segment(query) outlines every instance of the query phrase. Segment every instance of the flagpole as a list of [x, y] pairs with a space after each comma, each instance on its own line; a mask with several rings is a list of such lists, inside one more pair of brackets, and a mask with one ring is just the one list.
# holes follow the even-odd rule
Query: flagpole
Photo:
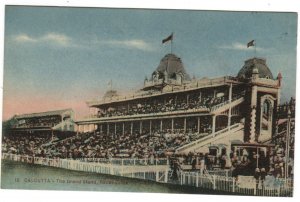
[[171, 53], [172, 55], [173, 43], [173, 39], [171, 39]]
[[257, 43], [256, 39], [254, 39], [255, 43], [254, 44], [254, 57], [256, 57], [256, 41]]

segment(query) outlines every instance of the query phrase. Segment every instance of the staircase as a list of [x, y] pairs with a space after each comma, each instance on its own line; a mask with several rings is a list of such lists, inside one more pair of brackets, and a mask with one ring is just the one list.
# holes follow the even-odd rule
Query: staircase
[[200, 139], [185, 145], [177, 149], [176, 148], [176, 152], [181, 153], [185, 153], [196, 150], [209, 144], [219, 139], [227, 137], [234, 133], [238, 132], [239, 131], [244, 128], [244, 125], [239, 123], [238, 123], [231, 126], [221, 130], [215, 133], [210, 134]]
[[229, 100], [226, 101], [217, 105], [212, 107], [212, 108], [209, 110], [215, 114], [217, 114], [225, 111], [229, 109], [230, 107], [233, 108], [233, 107], [238, 105], [242, 103], [243, 101], [244, 103], [244, 97], [239, 97], [241, 98], [238, 98], [229, 102]]

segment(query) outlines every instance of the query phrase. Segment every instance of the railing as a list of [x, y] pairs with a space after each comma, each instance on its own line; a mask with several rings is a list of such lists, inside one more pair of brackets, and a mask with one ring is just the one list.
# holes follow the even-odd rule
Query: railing
[[[280, 179], [276, 179], [276, 186], [269, 186], [265, 183], [260, 182], [258, 185], [253, 177], [246, 182], [236, 179], [240, 179], [244, 176], [234, 178], [227, 175], [217, 175], [214, 173], [204, 172], [204, 174], [200, 174], [200, 172], [186, 172], [180, 171], [178, 175], [178, 179], [169, 183], [174, 183], [187, 186], [191, 186], [219, 191], [244, 195], [273, 196], [293, 196], [293, 183], [291, 179], [286, 180]], [[62, 168], [72, 170], [105, 174], [148, 180], [166, 183], [168, 182], [168, 174], [169, 170], [168, 166], [157, 166], [155, 167], [158, 169], [138, 169], [141, 168], [150, 168], [155, 166], [123, 166], [103, 163], [87, 162], [78, 160], [64, 159], [53, 159], [12, 154], [2, 153], [2, 159], [4, 159], [22, 162]]]
[[77, 159], [83, 162], [89, 162], [106, 164], [117, 165], [134, 165], [141, 166], [158, 165], [169, 165], [169, 163], [168, 159], [164, 158], [146, 158], [142, 159], [132, 158], [109, 158], [111, 159], [103, 158], [80, 158], [82, 159]]
[[231, 126], [214, 133], [212, 133], [202, 138], [190, 143], [183, 146], [177, 149], [177, 152], [179, 152], [186, 149], [197, 145], [205, 141], [218, 136], [221, 134], [228, 132], [228, 131], [236, 128], [240, 126], [241, 124], [239, 123], [237, 123]]
[[[21, 162], [41, 165], [62, 168], [72, 170], [105, 174], [135, 178], [149, 180], [166, 183], [168, 178], [169, 165], [167, 163], [169, 162], [165, 159], [157, 159], [156, 164], [148, 165], [147, 166], [138, 164], [136, 159], [128, 160], [130, 159], [111, 159], [105, 162], [104, 159], [97, 159], [98, 161], [82, 160], [65, 159], [55, 158], [55, 159], [39, 157], [34, 157], [26, 155], [21, 155], [2, 153], [2, 159], [11, 160]], [[131, 164], [131, 161], [137, 163], [135, 164]], [[142, 160], [144, 163], [149, 161]]]
[[240, 182], [236, 178], [232, 177], [221, 176], [215, 175], [200, 174], [199, 172], [180, 172], [179, 175], [179, 180], [178, 180], [181, 185], [185, 185], [199, 187], [206, 189], [210, 189], [224, 192], [240, 194], [241, 195], [264, 196], [286, 196], [293, 197], [293, 187], [289, 181], [279, 180], [282, 183], [278, 183], [278, 186], [269, 187], [264, 185], [264, 182], [260, 182], [256, 185], [256, 181], [253, 176], [251, 180], [241, 186]]
[[182, 87], [182, 89], [176, 90], [172, 90], [161, 92], [154, 92], [150, 95], [148, 94], [133, 94], [125, 96], [120, 96], [109, 99], [93, 101], [89, 101], [86, 103], [90, 106], [92, 106], [104, 104], [118, 101], [117, 102], [135, 99], [142, 98], [165, 94], [170, 93], [187, 91], [188, 90], [192, 90], [200, 88], [209, 87], [216, 85], [220, 85], [225, 84], [228, 82], [237, 82], [237, 80], [233, 77], [226, 76], [224, 77], [215, 78], [211, 79], [199, 80], [195, 82], [192, 82]]
[[186, 113], [192, 113], [205, 112], [209, 112], [209, 108], [202, 106], [203, 107], [190, 109], [182, 110], [170, 111], [164, 112], [160, 112], [144, 114], [139, 114], [127, 115], [108, 117], [100, 117], [100, 118], [96, 116], [96, 117], [87, 118], [83, 120], [79, 120], [82, 121], [88, 121], [96, 119], [99, 120], [99, 119], [107, 121], [111, 120], [127, 118], [138, 118], [149, 117], [167, 115], [176, 115]]
[[228, 100], [224, 101], [224, 102], [219, 104], [212, 107], [211, 108], [210, 112], [211, 110], [211, 112], [215, 111], [220, 108], [228, 104], [232, 104], [235, 105], [235, 104], [240, 102], [238, 101], [243, 101], [244, 97], [243, 99], [243, 96], [239, 96], [241, 97], [236, 97], [231, 100], [231, 102]]

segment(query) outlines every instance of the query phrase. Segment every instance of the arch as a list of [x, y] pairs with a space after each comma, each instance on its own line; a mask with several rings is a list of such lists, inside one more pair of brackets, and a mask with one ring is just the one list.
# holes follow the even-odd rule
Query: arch
[[260, 111], [260, 133], [258, 137], [259, 142], [260, 141], [270, 139], [272, 135], [273, 111], [274, 107], [275, 99], [272, 95], [267, 94], [263, 96], [262, 96], [260, 101], [261, 105], [260, 106], [261, 110]]

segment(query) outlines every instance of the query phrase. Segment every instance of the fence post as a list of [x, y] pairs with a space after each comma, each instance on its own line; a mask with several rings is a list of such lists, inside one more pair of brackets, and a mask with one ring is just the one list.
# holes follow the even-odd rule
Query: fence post
[[180, 172], [180, 180], [181, 186], [183, 183], [183, 179], [182, 172]]
[[160, 181], [159, 180], [159, 171], [156, 171], [156, 182]]
[[164, 182], [167, 183], [168, 181], [168, 167], [165, 171], [165, 173]]
[[121, 176], [123, 176], [124, 168], [124, 161], [123, 160], [125, 159], [121, 159], [121, 173], [122, 171]]
[[235, 190], [235, 178], [233, 176], [232, 181], [232, 191], [234, 194]]
[[216, 177], [214, 173], [213, 178], [213, 190], [217, 189], [216, 188]]
[[197, 171], [196, 176], [196, 187], [200, 186], [199, 185], [199, 173]]

